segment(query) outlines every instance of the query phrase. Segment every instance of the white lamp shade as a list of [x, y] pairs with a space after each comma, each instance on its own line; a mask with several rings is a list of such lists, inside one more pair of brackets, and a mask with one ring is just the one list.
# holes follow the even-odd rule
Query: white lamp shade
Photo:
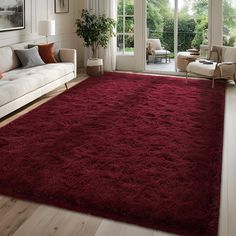
[[51, 35], [55, 35], [55, 20], [45, 20], [43, 21], [39, 21], [39, 27], [38, 34], [40, 35], [47, 36]]

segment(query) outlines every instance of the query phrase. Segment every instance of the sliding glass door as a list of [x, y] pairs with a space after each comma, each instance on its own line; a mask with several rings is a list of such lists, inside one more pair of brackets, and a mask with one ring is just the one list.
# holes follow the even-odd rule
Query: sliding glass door
[[173, 4], [172, 6], [173, 1], [161, 0], [147, 0], [146, 27], [147, 34], [146, 45], [146, 64], [147, 62], [146, 70], [153, 70], [164, 71], [162, 70], [174, 71], [174, 66], [172, 66], [173, 62], [174, 52], [174, 9]]
[[[162, 72], [175, 72], [179, 70], [176, 62], [177, 56], [188, 56], [187, 50], [193, 48], [204, 53], [206, 48], [203, 46], [208, 44], [208, 0], [147, 0], [146, 24], [146, 70]], [[148, 40], [150, 39], [154, 39], [158, 41]], [[160, 42], [158, 46], [155, 42]]]

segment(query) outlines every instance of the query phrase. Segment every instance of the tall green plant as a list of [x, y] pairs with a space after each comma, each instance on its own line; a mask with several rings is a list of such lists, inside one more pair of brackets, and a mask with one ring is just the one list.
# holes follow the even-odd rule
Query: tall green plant
[[76, 19], [76, 27], [77, 25], [76, 33], [79, 37], [83, 38], [85, 47], [91, 47], [92, 51], [92, 57], [95, 58], [97, 57], [98, 48], [101, 46], [101, 47], [106, 48], [111, 37], [115, 35], [114, 30], [116, 23], [112, 18], [107, 17], [104, 15], [97, 15], [88, 11], [88, 10], [83, 9], [82, 12], [81, 17], [80, 19]]

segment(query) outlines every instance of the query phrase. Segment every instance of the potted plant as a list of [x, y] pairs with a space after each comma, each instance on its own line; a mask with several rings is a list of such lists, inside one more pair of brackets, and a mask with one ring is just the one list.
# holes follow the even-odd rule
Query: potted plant
[[116, 24], [115, 20], [104, 15], [97, 15], [88, 11], [89, 10], [82, 9], [81, 19], [76, 19], [76, 25], [77, 27], [76, 34], [84, 40], [84, 46], [88, 48], [90, 47], [92, 51], [92, 58], [89, 58], [87, 64], [87, 73], [91, 75], [103, 74], [103, 64], [102, 59], [97, 58], [98, 56], [98, 51], [99, 47], [106, 48], [108, 44], [111, 37], [115, 36], [114, 29]]

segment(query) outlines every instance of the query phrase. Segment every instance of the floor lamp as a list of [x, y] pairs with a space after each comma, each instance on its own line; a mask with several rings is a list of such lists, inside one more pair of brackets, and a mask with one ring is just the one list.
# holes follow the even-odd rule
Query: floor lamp
[[48, 42], [48, 36], [55, 35], [55, 20], [42, 20], [44, 21], [39, 21], [39, 27], [38, 34], [41, 35], [46, 36], [47, 44]]

